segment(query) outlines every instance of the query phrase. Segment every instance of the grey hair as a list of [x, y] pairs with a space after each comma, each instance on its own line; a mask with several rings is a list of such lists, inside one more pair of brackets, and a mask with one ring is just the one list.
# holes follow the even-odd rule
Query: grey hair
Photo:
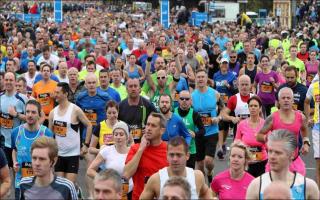
[[151, 112], [149, 116], [155, 117], [160, 119], [160, 127], [162, 128], [166, 128], [167, 121], [163, 114], [154, 112]]
[[[186, 198], [187, 199], [191, 199], [191, 187], [189, 183], [185, 178], [181, 177], [170, 177], [165, 183], [163, 187], [163, 188], [168, 187], [178, 186], [179, 187], [184, 191]], [[163, 199], [164, 195], [163, 192], [162, 193], [160, 199]], [[165, 191], [163, 190], [161, 191]]]
[[109, 169], [102, 171], [97, 174], [94, 179], [94, 185], [96, 181], [103, 181], [112, 180], [113, 184], [113, 190], [114, 188], [116, 192], [122, 193], [122, 179], [120, 175], [116, 170], [112, 169]]
[[278, 93], [278, 97], [280, 97], [285, 90], [289, 90], [290, 91], [290, 95], [293, 97], [294, 94], [293, 93], [292, 89], [288, 87], [284, 87], [280, 89]]
[[[294, 152], [296, 150], [297, 146], [297, 138], [295, 134], [285, 129], [280, 129], [272, 131], [272, 133], [268, 135], [268, 143], [271, 141], [283, 141], [284, 143], [283, 147], [284, 147], [286, 151], [290, 154]], [[268, 145], [269, 147], [269, 144]]]

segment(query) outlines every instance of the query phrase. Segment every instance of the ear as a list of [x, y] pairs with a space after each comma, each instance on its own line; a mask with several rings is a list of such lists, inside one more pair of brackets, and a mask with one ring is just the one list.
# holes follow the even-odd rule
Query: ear
[[188, 151], [186, 157], [188, 161], [190, 157], [190, 152]]

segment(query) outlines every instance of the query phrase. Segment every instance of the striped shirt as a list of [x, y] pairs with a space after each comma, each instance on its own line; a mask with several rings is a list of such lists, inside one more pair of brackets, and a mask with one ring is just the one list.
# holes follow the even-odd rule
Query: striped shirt
[[36, 177], [32, 176], [33, 177], [27, 177], [22, 179], [20, 183], [20, 189], [21, 191], [19, 200], [30, 199], [53, 199], [58, 200], [56, 199], [67, 200], [76, 200], [78, 199], [76, 190], [74, 184], [70, 181], [66, 179], [61, 177], [55, 176], [54, 179], [50, 185], [44, 187], [40, 187], [35, 184]]

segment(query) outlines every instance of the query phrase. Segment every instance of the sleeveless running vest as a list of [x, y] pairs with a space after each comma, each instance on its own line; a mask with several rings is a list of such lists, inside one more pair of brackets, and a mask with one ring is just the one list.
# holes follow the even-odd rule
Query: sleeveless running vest
[[[197, 191], [195, 177], [194, 172], [195, 171], [191, 168], [186, 167], [186, 177], [185, 177], [189, 184], [190, 184], [191, 188], [191, 199], [199, 199]], [[162, 194], [163, 188], [164, 185], [166, 181], [170, 178], [168, 172], [167, 167], [164, 168], [159, 170], [160, 184], [160, 194]]]
[[255, 66], [253, 71], [248, 70], [246, 66], [245, 69], [245, 74], [249, 76], [252, 84], [254, 83], [254, 80], [257, 73], [257, 66]]
[[[237, 93], [236, 96], [237, 101], [235, 110], [234, 110], [236, 118], [237, 117], [239, 117], [244, 119], [249, 117], [250, 115], [250, 114], [247, 102], [243, 102], [241, 98], [240, 93]], [[254, 94], [250, 94], [250, 97], [254, 96], [252, 95]]]
[[60, 106], [58, 106], [54, 108], [53, 123], [53, 130], [58, 146], [58, 155], [61, 156], [67, 157], [68, 156], [76, 156], [80, 155], [80, 135], [78, 131], [73, 129], [71, 120], [72, 116], [72, 112], [74, 107], [74, 104], [70, 103], [67, 110], [65, 114], [61, 116], [59, 115], [58, 114], [58, 110]]
[[[294, 173], [294, 177], [292, 185], [291, 184], [290, 189], [291, 195], [293, 200], [301, 200], [306, 199], [306, 178], [300, 174], [298, 173]], [[260, 181], [259, 196], [261, 200], [263, 200], [263, 195], [264, 191], [268, 185], [272, 182], [272, 178], [270, 172], [267, 172], [260, 176]]]
[[112, 131], [112, 127], [111, 129], [107, 124], [105, 120], [101, 122], [100, 123], [99, 143], [100, 148], [103, 145], [110, 145], [114, 144]]

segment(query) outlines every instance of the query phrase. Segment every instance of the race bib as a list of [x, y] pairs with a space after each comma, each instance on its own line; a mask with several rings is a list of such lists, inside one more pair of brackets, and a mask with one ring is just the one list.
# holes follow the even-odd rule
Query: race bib
[[46, 106], [50, 104], [50, 93], [42, 93], [44, 94], [39, 94], [38, 96], [38, 100], [41, 105], [42, 106]]
[[13, 117], [12, 117], [8, 114], [4, 113], [0, 113], [0, 124], [2, 128], [8, 129], [12, 129], [13, 127]]
[[261, 88], [261, 92], [266, 93], [272, 93], [273, 91], [273, 87], [271, 83], [263, 82], [261, 85], [260, 90]]
[[122, 200], [127, 200], [127, 195], [129, 192], [129, 182], [126, 180], [122, 178]]
[[90, 109], [84, 109], [84, 112], [87, 117], [93, 126], [94, 126], [98, 123], [96, 122], [97, 120], [97, 114], [94, 110]]
[[252, 154], [253, 161], [262, 161], [263, 159], [262, 148], [260, 147], [249, 147], [249, 149]]
[[133, 137], [134, 140], [138, 140], [141, 139], [142, 135], [142, 130], [137, 128], [136, 129], [132, 129], [131, 133]]
[[22, 177], [28, 177], [33, 176], [32, 163], [30, 162], [23, 162], [22, 165], [21, 169], [21, 173]]
[[67, 133], [67, 123], [62, 121], [54, 120], [53, 131], [55, 134], [61, 137], [66, 137]]
[[201, 118], [202, 121], [204, 126], [210, 126], [212, 123], [211, 114], [209, 113], [202, 113], [200, 114]]
[[174, 97], [174, 101], [178, 101], [180, 97], [179, 98], [179, 94], [180, 93], [176, 92]]
[[246, 119], [251, 115], [247, 114], [239, 114], [238, 117], [242, 119]]
[[103, 137], [103, 143], [107, 145], [110, 145], [114, 144], [113, 137], [113, 135], [111, 134], [104, 134]]

